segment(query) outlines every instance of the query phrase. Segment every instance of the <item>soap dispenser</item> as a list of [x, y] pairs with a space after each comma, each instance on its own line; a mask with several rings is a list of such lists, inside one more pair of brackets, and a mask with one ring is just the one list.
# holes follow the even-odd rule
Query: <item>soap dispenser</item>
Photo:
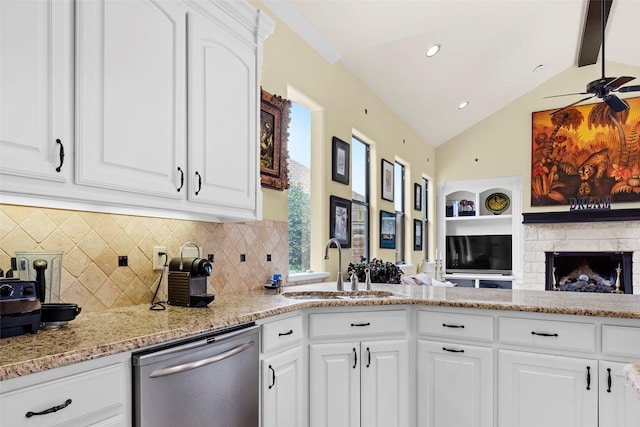
[[350, 277], [351, 289], [353, 291], [357, 291], [358, 289], [358, 278], [355, 272], [353, 272]]

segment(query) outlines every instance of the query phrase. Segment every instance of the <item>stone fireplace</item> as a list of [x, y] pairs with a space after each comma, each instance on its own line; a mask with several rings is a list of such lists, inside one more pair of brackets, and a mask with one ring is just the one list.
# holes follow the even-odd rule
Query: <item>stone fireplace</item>
[[[575, 213], [571, 212], [539, 213], [524, 213], [522, 242], [523, 258], [523, 281], [517, 288], [535, 290], [546, 290], [549, 274], [546, 267], [548, 253], [570, 253], [574, 252], [607, 254], [614, 253], [626, 253], [625, 257], [637, 268], [631, 267], [627, 269], [622, 266], [621, 281], [631, 282], [631, 289], [623, 289], [629, 293], [640, 294], [640, 209], [626, 209], [600, 212]], [[624, 278], [625, 270], [629, 273], [630, 279]], [[595, 270], [601, 267], [590, 267]]]
[[633, 265], [632, 260], [633, 253], [612, 251], [608, 252], [590, 252], [569, 251], [565, 252], [545, 252], [545, 290], [584, 292], [615, 293], [633, 293], [632, 272]]

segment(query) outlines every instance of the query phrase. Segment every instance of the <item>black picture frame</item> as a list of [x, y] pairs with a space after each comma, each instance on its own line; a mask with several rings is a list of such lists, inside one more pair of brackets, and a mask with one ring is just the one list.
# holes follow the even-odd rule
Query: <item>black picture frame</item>
[[330, 238], [334, 238], [338, 240], [342, 248], [351, 248], [351, 201], [337, 196], [332, 195], [330, 198]]
[[414, 209], [418, 211], [422, 211], [422, 187], [419, 183], [414, 183]]
[[395, 249], [396, 245], [396, 215], [397, 214], [381, 210], [380, 213], [380, 249]]
[[334, 136], [332, 140], [332, 180], [349, 186], [350, 172], [350, 145], [346, 142]]
[[390, 162], [382, 158], [381, 165], [381, 195], [382, 199], [392, 202], [394, 201], [394, 165]]
[[423, 247], [423, 222], [418, 219], [414, 219], [413, 222], [414, 227], [413, 228], [414, 251], [422, 251]]

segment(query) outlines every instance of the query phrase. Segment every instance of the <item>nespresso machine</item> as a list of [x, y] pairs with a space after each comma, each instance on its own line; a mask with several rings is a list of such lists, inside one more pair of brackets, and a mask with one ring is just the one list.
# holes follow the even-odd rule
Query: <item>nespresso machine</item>
[[[214, 298], [214, 294], [207, 294], [207, 278], [211, 275], [212, 269], [212, 263], [206, 259], [201, 258], [200, 247], [192, 242], [187, 242], [181, 247], [180, 258], [172, 258], [169, 263], [168, 280], [168, 303], [172, 305], [192, 307], [206, 307]], [[193, 244], [198, 250], [198, 257], [183, 257], [184, 245]]]

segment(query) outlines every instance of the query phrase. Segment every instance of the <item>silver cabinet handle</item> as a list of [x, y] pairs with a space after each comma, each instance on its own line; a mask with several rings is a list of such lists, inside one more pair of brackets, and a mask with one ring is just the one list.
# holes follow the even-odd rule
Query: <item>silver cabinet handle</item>
[[192, 370], [209, 364], [215, 363], [235, 355], [251, 347], [255, 344], [255, 341], [250, 341], [227, 351], [211, 357], [188, 363], [152, 371], [149, 375], [150, 378], [155, 378]]

